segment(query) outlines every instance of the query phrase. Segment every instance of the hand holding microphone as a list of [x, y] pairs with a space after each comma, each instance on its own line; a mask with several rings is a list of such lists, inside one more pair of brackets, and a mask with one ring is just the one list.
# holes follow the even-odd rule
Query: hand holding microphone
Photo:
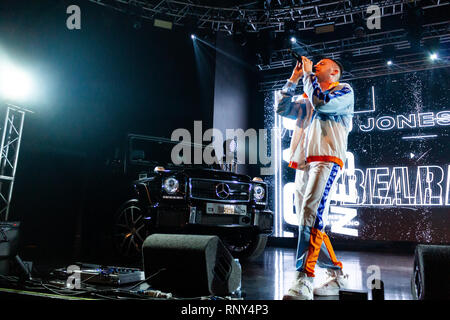
[[296, 83], [298, 83], [298, 80], [302, 77], [304, 73], [311, 72], [313, 71], [313, 65], [312, 61], [307, 58], [303, 56], [301, 56], [297, 53], [296, 52], [289, 49], [290, 54], [297, 60], [297, 62], [289, 81]]
[[289, 49], [290, 54], [294, 57], [297, 61], [296, 65], [290, 78], [289, 81], [294, 83], [298, 83], [299, 79], [303, 76], [303, 72], [301, 56], [299, 55], [295, 52]]
[[307, 58], [303, 56], [302, 57], [303, 72], [305, 73], [309, 73], [313, 71], [313, 62]]

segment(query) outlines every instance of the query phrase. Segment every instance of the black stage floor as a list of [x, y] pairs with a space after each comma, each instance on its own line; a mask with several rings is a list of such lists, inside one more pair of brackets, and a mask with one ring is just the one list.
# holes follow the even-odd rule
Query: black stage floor
[[[344, 272], [349, 274], [349, 282], [348, 289], [369, 292], [369, 299], [371, 299], [370, 291], [367, 287], [367, 280], [373, 273], [371, 266], [379, 266], [381, 278], [384, 284], [385, 300], [412, 300], [410, 285], [411, 277], [413, 270], [413, 262], [414, 256], [410, 254], [397, 254], [369, 252], [336, 251], [336, 255], [343, 264]], [[295, 274], [294, 262], [295, 258], [295, 249], [289, 248], [268, 247], [262, 256], [255, 261], [242, 264], [242, 289], [246, 294], [245, 300], [280, 300], [290, 287]], [[318, 286], [326, 280], [325, 269], [316, 268], [316, 277], [313, 284]], [[333, 298], [338, 300], [338, 296]]]
[[[384, 287], [385, 300], [412, 300], [410, 285], [411, 276], [413, 271], [414, 254], [410, 254], [358, 251], [341, 251], [337, 250], [336, 255], [343, 264], [344, 272], [350, 275], [348, 289], [368, 292], [368, 298], [371, 299], [371, 293], [367, 286], [367, 280], [373, 273], [374, 266], [379, 268]], [[243, 300], [280, 300], [290, 287], [295, 275], [294, 261], [295, 257], [295, 249], [291, 247], [281, 247], [269, 246], [257, 260], [249, 262], [241, 262], [242, 270], [242, 283], [241, 288], [244, 294], [242, 296]], [[73, 263], [66, 261], [53, 262], [36, 263], [37, 270], [53, 270], [57, 267], [66, 266]], [[141, 264], [125, 265], [108, 261], [97, 261], [93, 259], [85, 262], [96, 264], [134, 267], [143, 268]], [[314, 285], [319, 285], [326, 280], [325, 270], [317, 267]], [[335, 297], [316, 297], [317, 300], [339, 300]], [[145, 290], [150, 287], [144, 282], [135, 289]]]

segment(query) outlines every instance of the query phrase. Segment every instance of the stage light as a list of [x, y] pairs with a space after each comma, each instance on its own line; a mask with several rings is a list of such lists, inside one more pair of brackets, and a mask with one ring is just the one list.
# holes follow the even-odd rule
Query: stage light
[[430, 59], [433, 61], [438, 59], [438, 57], [437, 53], [431, 53], [430, 55]]
[[7, 63], [0, 63], [0, 96], [9, 100], [22, 100], [27, 98], [31, 94], [33, 86], [31, 76], [24, 71], [17, 67], [11, 64]]
[[154, 22], [154, 26], [157, 27], [166, 29], [171, 30], [172, 30], [173, 26], [173, 23], [171, 21], [167, 21], [160, 19], [156, 19], [155, 17]]
[[323, 23], [322, 23], [314, 25], [314, 30], [316, 34], [330, 33], [335, 31], [335, 26], [334, 22], [325, 22]]
[[196, 39], [196, 36], [193, 34], [191, 34], [191, 39], [194, 40]]
[[391, 60], [395, 57], [396, 53], [396, 49], [395, 45], [391, 44], [387, 44], [389, 45], [383, 45], [381, 49], [382, 57], [386, 59], [386, 62], [387, 66], [392, 66], [393, 64], [393, 60]]
[[290, 39], [291, 43], [296, 43], [297, 41], [295, 37], [291, 37]]

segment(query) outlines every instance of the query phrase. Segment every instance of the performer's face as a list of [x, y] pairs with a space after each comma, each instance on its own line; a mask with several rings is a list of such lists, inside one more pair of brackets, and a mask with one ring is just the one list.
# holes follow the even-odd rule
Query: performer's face
[[337, 67], [336, 63], [329, 59], [321, 59], [315, 66], [315, 73], [319, 81], [334, 81], [335, 76], [339, 73], [338, 65]]

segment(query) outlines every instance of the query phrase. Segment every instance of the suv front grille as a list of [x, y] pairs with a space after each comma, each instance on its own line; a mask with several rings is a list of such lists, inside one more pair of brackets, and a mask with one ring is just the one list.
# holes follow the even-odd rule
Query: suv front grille
[[190, 194], [191, 198], [196, 199], [208, 200], [224, 202], [246, 202], [250, 201], [250, 184], [246, 183], [230, 181], [215, 180], [203, 179], [190, 179]]

